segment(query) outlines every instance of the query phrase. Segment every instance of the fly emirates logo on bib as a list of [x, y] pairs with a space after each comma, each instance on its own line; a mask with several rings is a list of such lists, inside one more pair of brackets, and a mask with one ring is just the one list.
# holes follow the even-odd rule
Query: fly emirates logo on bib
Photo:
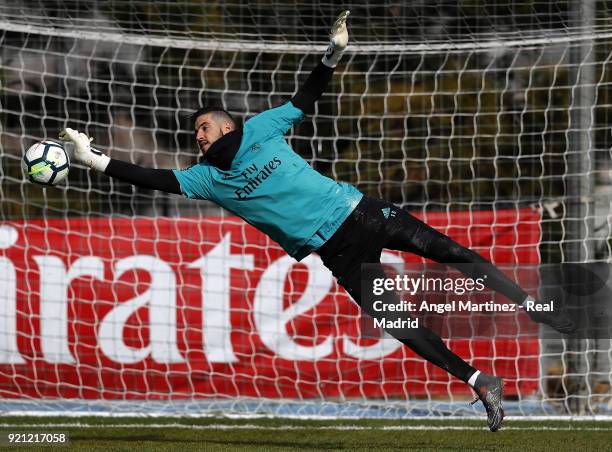
[[249, 195], [259, 188], [262, 183], [283, 163], [277, 156], [264, 165], [261, 169], [254, 163], [248, 166], [241, 174], [248, 182], [241, 188], [239, 188], [234, 191], [238, 199], [247, 199]]

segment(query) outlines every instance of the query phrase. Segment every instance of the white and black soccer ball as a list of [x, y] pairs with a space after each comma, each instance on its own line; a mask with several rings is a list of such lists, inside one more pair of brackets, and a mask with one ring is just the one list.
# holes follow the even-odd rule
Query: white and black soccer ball
[[24, 174], [31, 182], [43, 185], [53, 186], [65, 179], [68, 174], [70, 163], [68, 155], [63, 146], [53, 141], [46, 140], [36, 143], [28, 148], [23, 157], [22, 162], [22, 169]]

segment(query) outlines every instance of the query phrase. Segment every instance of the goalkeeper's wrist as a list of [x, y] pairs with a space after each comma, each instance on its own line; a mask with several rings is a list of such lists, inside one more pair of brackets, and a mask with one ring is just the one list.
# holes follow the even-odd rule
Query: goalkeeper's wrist
[[322, 63], [331, 68], [335, 68], [342, 56], [345, 49], [337, 47], [332, 41], [328, 47], [325, 54], [321, 59]]
[[83, 159], [82, 162], [83, 163], [90, 168], [104, 173], [111, 159], [107, 156], [98, 151], [93, 148], [91, 148], [86, 158]]

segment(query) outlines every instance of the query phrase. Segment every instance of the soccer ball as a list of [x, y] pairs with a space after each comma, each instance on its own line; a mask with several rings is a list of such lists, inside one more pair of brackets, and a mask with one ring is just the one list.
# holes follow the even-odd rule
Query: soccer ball
[[65, 179], [68, 173], [70, 164], [68, 155], [62, 145], [52, 141], [46, 140], [36, 143], [28, 148], [23, 157], [22, 162], [22, 169], [24, 174], [31, 182], [43, 185], [53, 186]]

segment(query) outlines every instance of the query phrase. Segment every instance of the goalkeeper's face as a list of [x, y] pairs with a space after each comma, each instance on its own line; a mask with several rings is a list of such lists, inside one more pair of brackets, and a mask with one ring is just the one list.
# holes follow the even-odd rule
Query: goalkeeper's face
[[224, 135], [234, 129], [233, 124], [222, 120], [212, 113], [207, 113], [197, 117], [195, 121], [195, 134], [197, 143], [203, 155], [206, 155], [211, 145]]

